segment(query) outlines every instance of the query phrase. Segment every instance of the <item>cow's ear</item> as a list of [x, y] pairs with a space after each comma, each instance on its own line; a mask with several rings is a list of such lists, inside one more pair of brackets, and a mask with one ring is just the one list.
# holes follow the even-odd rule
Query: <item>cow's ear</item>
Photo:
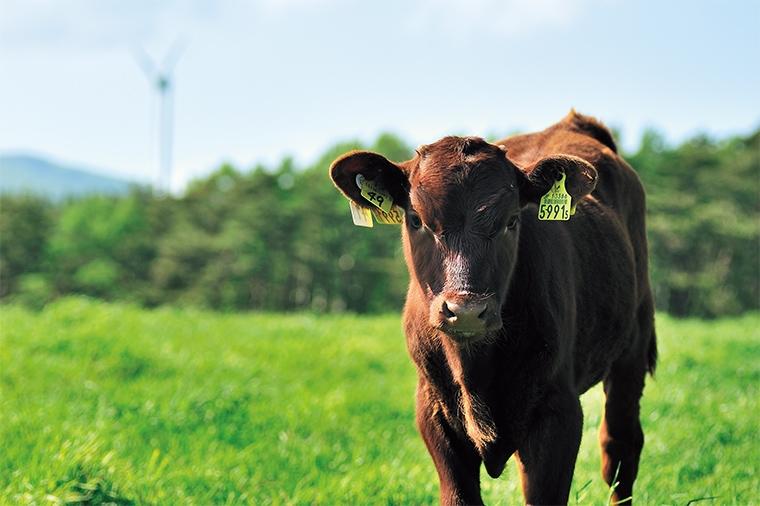
[[333, 162], [329, 170], [330, 176], [335, 185], [346, 197], [362, 207], [373, 208], [372, 204], [362, 196], [356, 177], [360, 175], [367, 180], [380, 184], [393, 198], [394, 203], [404, 208], [408, 206], [409, 182], [403, 166], [395, 164], [379, 154], [365, 151], [354, 151], [341, 156]]
[[538, 203], [542, 196], [546, 194], [556, 181], [561, 180], [562, 174], [566, 174], [565, 187], [572, 199], [572, 204], [575, 205], [579, 200], [593, 191], [597, 182], [598, 174], [595, 168], [588, 162], [576, 156], [568, 155], [555, 155], [541, 159], [532, 170], [524, 171], [517, 169], [518, 183], [520, 194], [521, 203], [526, 204], [530, 202]]

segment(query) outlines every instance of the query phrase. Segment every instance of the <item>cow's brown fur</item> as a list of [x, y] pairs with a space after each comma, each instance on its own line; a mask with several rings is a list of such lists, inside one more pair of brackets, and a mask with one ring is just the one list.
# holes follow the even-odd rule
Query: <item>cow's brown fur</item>
[[[617, 474], [614, 496], [618, 501], [631, 497], [643, 440], [639, 417], [639, 401], [647, 371], [653, 372], [656, 358], [653, 304], [648, 278], [644, 191], [637, 175], [617, 153], [611, 134], [599, 121], [572, 111], [565, 119], [541, 132], [508, 138], [492, 145], [478, 138], [448, 137], [420, 149], [414, 159], [395, 165], [376, 153], [354, 152], [339, 158], [330, 169], [338, 189], [361, 206], [369, 206], [355, 187], [355, 174], [382, 181], [406, 214], [402, 237], [411, 279], [403, 317], [409, 351], [418, 369], [417, 424], [439, 473], [442, 504], [481, 504], [479, 477], [481, 463], [492, 477], [499, 476], [513, 453], [518, 461], [526, 502], [533, 504], [566, 503], [581, 435], [582, 417], [579, 395], [601, 380], [606, 394], [605, 413], [600, 430], [603, 476], [610, 485]], [[563, 172], [569, 192], [579, 207], [569, 222], [538, 221], [536, 202]], [[447, 306], [458, 307], [477, 302], [485, 310], [475, 319], [479, 332], [459, 332]]]

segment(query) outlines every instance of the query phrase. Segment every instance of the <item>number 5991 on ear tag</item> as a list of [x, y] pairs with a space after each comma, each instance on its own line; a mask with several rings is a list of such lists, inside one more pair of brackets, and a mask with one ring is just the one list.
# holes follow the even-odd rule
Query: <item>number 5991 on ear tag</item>
[[546, 221], [566, 221], [570, 219], [571, 213], [571, 197], [567, 192], [565, 186], [566, 175], [563, 173], [561, 179], [555, 182], [546, 194], [540, 199], [538, 216], [539, 220]]

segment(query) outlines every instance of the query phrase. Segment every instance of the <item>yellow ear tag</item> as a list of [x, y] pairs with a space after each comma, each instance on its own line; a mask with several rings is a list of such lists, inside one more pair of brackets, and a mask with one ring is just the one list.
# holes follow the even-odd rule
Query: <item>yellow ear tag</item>
[[356, 183], [360, 190], [363, 197], [378, 208], [381, 209], [387, 213], [390, 213], [393, 206], [393, 199], [379, 180], [372, 181], [366, 180], [362, 174], [357, 174], [356, 179]]
[[403, 223], [404, 210], [399, 207], [394, 205], [388, 213], [381, 209], [372, 209], [371, 211], [378, 223], [385, 224], [399, 224]]
[[349, 201], [352, 218], [354, 224], [358, 226], [366, 227], [370, 228], [373, 227], [372, 215], [372, 211], [370, 209], [362, 207], [356, 204], [352, 201]]
[[566, 221], [570, 219], [571, 211], [571, 197], [567, 192], [565, 186], [566, 175], [563, 173], [561, 179], [555, 182], [546, 194], [540, 199], [538, 218], [543, 221]]

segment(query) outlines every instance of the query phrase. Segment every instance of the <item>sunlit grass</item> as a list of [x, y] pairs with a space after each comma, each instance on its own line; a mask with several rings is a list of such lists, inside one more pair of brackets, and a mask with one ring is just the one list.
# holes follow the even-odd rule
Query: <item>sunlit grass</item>
[[[413, 399], [416, 372], [406, 353], [398, 315], [374, 317], [255, 314], [222, 314], [192, 310], [162, 309], [151, 311], [69, 297], [37, 313], [13, 306], [0, 307], [0, 502], [6, 504], [79, 502], [130, 504], [256, 504], [277, 503], [416, 504], [437, 502], [437, 477], [414, 426]], [[692, 499], [716, 497], [712, 504], [746, 504], [758, 501], [758, 380], [760, 376], [760, 315], [709, 322], [658, 318], [661, 358], [656, 380], [648, 382], [641, 411], [647, 439], [635, 499], [646, 504], [684, 504]], [[600, 420], [601, 390], [597, 387], [584, 396], [585, 430], [570, 501], [603, 505], [609, 493], [600, 476], [596, 431]], [[484, 498], [488, 504], [515, 504], [521, 501], [520, 486], [512, 463], [502, 478], [493, 481], [483, 473]]]

